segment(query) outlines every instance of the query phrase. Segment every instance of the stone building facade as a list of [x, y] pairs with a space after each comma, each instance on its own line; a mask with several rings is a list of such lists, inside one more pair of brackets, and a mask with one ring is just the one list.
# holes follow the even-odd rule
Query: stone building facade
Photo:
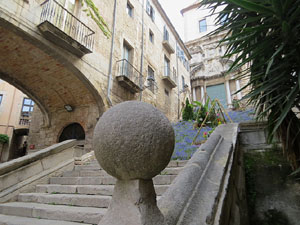
[[34, 106], [34, 102], [18, 89], [4, 81], [0, 79], [0, 134], [6, 134], [9, 138], [9, 143], [0, 146], [0, 162], [6, 161], [10, 159], [13, 159], [23, 154], [22, 148], [24, 143], [26, 140], [29, 131], [29, 127], [31, 119], [31, 115]]
[[184, 18], [184, 31], [185, 43], [192, 56], [190, 63], [192, 92], [193, 99], [204, 103], [208, 96], [212, 99], [218, 98], [225, 108], [232, 108], [233, 99], [240, 100], [245, 93], [245, 91], [237, 93], [235, 92], [245, 85], [246, 80], [238, 78], [239, 72], [236, 72], [228, 74], [226, 72], [232, 63], [232, 59], [227, 59], [223, 58], [226, 48], [225, 44], [219, 45], [219, 41], [224, 37], [225, 33], [214, 35], [209, 35], [209, 33], [217, 28], [216, 21], [217, 14], [211, 15], [211, 10], [201, 6], [201, 1], [198, 1], [193, 4], [181, 10], [181, 12]]
[[32, 149], [40, 149], [68, 138], [84, 139], [85, 149], [91, 149], [91, 141], [95, 124], [104, 111], [115, 104], [129, 100], [141, 100], [152, 104], [165, 113], [172, 122], [178, 119], [185, 93], [190, 91], [190, 77], [188, 61], [191, 56], [163, 9], [157, 0], [93, 0], [113, 34], [108, 38], [104, 35], [94, 21], [84, 11], [85, 7], [77, 0], [13, 0], [0, 3], [0, 78], [21, 90], [36, 103], [29, 134], [28, 141]]

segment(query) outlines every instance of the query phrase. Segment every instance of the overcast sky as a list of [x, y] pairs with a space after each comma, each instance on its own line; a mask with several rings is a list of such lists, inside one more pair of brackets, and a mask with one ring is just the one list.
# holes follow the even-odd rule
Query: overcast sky
[[183, 27], [183, 18], [180, 12], [180, 10], [190, 5], [195, 2], [197, 1], [195, 0], [159, 0], [160, 3], [164, 9], [172, 23], [181, 37], [182, 40], [184, 40]]

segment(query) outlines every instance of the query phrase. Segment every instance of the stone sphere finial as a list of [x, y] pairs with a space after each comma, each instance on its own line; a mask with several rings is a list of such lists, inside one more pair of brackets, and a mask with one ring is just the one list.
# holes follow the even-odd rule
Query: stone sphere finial
[[170, 160], [174, 147], [175, 138], [173, 129], [169, 121], [163, 113], [151, 105], [143, 102], [133, 101], [128, 101], [119, 104], [106, 111], [99, 120], [95, 128], [93, 142], [95, 155], [102, 168], [107, 171], [110, 175], [122, 180], [143, 179], [150, 179], [160, 173], [166, 167]]

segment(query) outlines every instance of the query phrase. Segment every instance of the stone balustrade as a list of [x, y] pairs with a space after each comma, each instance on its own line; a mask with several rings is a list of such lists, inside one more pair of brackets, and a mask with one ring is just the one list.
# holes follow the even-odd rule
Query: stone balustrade
[[61, 170], [65, 168], [69, 168], [74, 166], [74, 159], [76, 140], [68, 140], [61, 143], [56, 144], [44, 149], [34, 153], [15, 159], [5, 163], [0, 164], [0, 202], [4, 202], [11, 199], [25, 189], [33, 188], [36, 181], [42, 182], [43, 178], [47, 178], [56, 174]]

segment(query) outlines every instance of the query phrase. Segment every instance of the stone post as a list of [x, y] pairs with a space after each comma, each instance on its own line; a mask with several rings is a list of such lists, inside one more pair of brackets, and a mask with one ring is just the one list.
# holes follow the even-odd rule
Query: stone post
[[111, 175], [117, 178], [112, 200], [107, 213], [101, 220], [99, 225], [164, 225], [164, 217], [157, 206], [156, 195], [153, 184], [152, 178], [158, 174], [166, 167], [169, 162], [173, 152], [175, 139], [173, 129], [167, 118], [158, 110], [151, 105], [146, 103], [134, 101], [129, 101], [117, 105], [105, 112], [98, 122], [95, 128], [93, 140], [95, 155], [99, 163], [104, 170]]

